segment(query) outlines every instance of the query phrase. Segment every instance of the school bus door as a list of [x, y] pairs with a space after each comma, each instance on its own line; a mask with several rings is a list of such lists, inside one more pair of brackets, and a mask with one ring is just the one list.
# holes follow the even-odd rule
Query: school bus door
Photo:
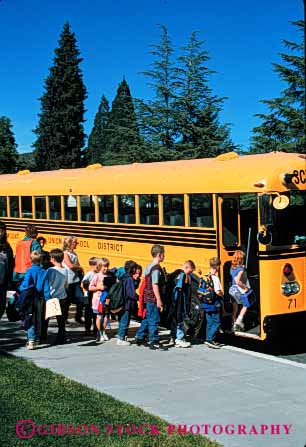
[[218, 245], [219, 257], [222, 263], [221, 272], [221, 280], [226, 295], [231, 284], [230, 271], [231, 259], [234, 252], [236, 250], [241, 246], [240, 229], [239, 195], [230, 195], [224, 194], [218, 196], [217, 200], [218, 218], [218, 239], [219, 243]]

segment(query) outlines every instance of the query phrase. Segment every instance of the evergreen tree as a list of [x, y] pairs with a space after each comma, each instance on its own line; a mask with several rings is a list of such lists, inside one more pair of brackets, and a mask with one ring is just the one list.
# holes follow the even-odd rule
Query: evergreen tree
[[[283, 64], [273, 64], [274, 70], [286, 84], [286, 88], [282, 92], [280, 97], [273, 99], [260, 101], [268, 107], [269, 113], [256, 115], [262, 120], [262, 124], [253, 129], [254, 135], [252, 141], [252, 146], [251, 151], [259, 153], [270, 152], [274, 150], [289, 152], [305, 152], [305, 143], [304, 124], [305, 120], [304, 113], [305, 100], [304, 83], [304, 42], [302, 38], [299, 43], [291, 42], [287, 40], [282, 41], [291, 54], [281, 53], [281, 57]], [[304, 27], [304, 21], [293, 22], [299, 31], [303, 33]]]
[[107, 126], [105, 130], [105, 148], [102, 152], [100, 158], [102, 162], [107, 165], [120, 164], [142, 161], [142, 148], [143, 142], [139, 133], [134, 106], [129, 87], [125, 79], [119, 84], [115, 98], [112, 103], [112, 108], [109, 114], [109, 118]]
[[99, 106], [98, 111], [95, 116], [93, 128], [88, 139], [88, 145], [86, 150], [84, 159], [86, 164], [102, 162], [103, 157], [103, 153], [107, 150], [106, 146], [107, 142], [106, 135], [109, 117], [109, 103], [106, 97], [103, 95]]
[[[152, 89], [154, 93], [154, 100], [146, 102], [138, 100], [138, 112], [141, 131], [146, 141], [152, 144], [153, 151], [162, 152], [168, 157], [172, 157], [171, 153], [173, 152], [176, 135], [175, 116], [175, 110], [173, 106], [175, 95], [175, 72], [172, 57], [173, 50], [171, 40], [166, 27], [163, 24], [160, 28], [161, 32], [160, 43], [153, 45], [150, 54], [156, 58], [153, 62], [151, 70], [141, 72], [151, 80], [148, 84]], [[160, 153], [152, 154], [153, 157], [159, 158]]]
[[77, 44], [75, 35], [70, 29], [70, 25], [66, 23], [60, 36], [58, 48], [55, 49], [54, 65], [50, 68], [50, 72], [45, 82], [45, 92], [41, 98], [41, 112], [39, 115], [39, 124], [35, 131], [37, 138], [34, 144], [35, 150], [35, 157], [38, 170], [49, 170], [61, 168], [73, 168], [81, 166], [81, 150], [84, 145], [85, 136], [83, 127], [84, 119], [84, 101], [86, 97], [86, 89], [83, 82], [82, 73], [79, 66], [82, 60]]
[[174, 105], [176, 112], [177, 135], [178, 139], [176, 147], [178, 153], [177, 156], [181, 158], [191, 158], [212, 157], [231, 150], [235, 148], [230, 138], [229, 130], [227, 125], [220, 125], [219, 120], [219, 114], [222, 109], [225, 98], [220, 98], [212, 94], [212, 90], [209, 85], [209, 78], [214, 72], [207, 67], [207, 63], [210, 59], [207, 51], [203, 48], [204, 42], [199, 40], [196, 32], [192, 32], [187, 45], [182, 48], [183, 53], [178, 59], [179, 65], [175, 70], [177, 79], [175, 83], [176, 87], [176, 99]]
[[13, 134], [11, 121], [8, 117], [2, 116], [0, 118], [0, 173], [13, 173], [17, 171], [18, 167], [18, 160], [17, 143], [16, 145], [14, 134]]

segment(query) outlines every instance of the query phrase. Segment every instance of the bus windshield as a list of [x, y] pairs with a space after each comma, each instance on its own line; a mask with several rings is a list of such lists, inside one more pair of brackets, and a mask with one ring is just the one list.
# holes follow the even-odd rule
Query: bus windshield
[[260, 202], [261, 224], [266, 226], [268, 230], [272, 235], [272, 245], [288, 245], [297, 244], [302, 246], [306, 246], [306, 191], [291, 191], [285, 194], [289, 199], [289, 205], [284, 209], [280, 210], [273, 207], [273, 199], [278, 196], [274, 194], [270, 195], [266, 194], [260, 197]]

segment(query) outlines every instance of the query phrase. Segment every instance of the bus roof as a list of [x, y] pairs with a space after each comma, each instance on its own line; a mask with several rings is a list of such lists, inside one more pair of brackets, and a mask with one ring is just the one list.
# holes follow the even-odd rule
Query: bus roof
[[6, 174], [0, 176], [0, 195], [57, 195], [74, 194], [78, 195], [101, 194], [142, 194], [165, 193], [198, 193], [203, 192], [220, 193], [286, 191], [291, 187], [285, 185], [282, 180], [285, 173], [292, 174], [296, 171], [300, 177], [298, 184], [294, 180], [294, 189], [306, 189], [306, 160], [303, 156], [296, 153], [273, 152], [268, 154], [244, 155], [233, 153], [224, 154], [215, 158], [148, 163], [135, 163], [127, 165], [105, 166], [94, 165], [79, 169], [63, 169], [51, 171], [37, 172], [22, 171], [16, 174]]

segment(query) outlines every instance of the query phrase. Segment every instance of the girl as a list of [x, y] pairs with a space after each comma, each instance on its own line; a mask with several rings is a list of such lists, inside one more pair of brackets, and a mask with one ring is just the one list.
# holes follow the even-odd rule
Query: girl
[[67, 300], [67, 308], [65, 317], [66, 323], [68, 319], [69, 307], [72, 302], [76, 302], [76, 310], [75, 321], [83, 325], [82, 314], [83, 306], [81, 294], [82, 294], [80, 286], [81, 281], [83, 274], [82, 268], [80, 266], [77, 253], [76, 254], [75, 250], [78, 244], [78, 239], [74, 236], [68, 236], [64, 238], [63, 243], [64, 258], [63, 265], [68, 271], [68, 277]]
[[[244, 326], [243, 319], [246, 313], [248, 308], [242, 303], [241, 295], [246, 293], [250, 289], [250, 285], [245, 268], [244, 263], [245, 258], [245, 254], [242, 250], [237, 250], [234, 254], [232, 259], [232, 263], [230, 271], [230, 274], [232, 278], [232, 285], [229, 290], [229, 293], [233, 299], [233, 311], [232, 315], [233, 329], [235, 331], [244, 330]], [[237, 316], [239, 309], [240, 304], [242, 307], [239, 314], [237, 318]]]
[[[106, 341], [110, 340], [106, 333], [106, 329], [108, 322], [108, 316], [106, 312], [106, 307], [105, 302], [107, 295], [107, 291], [110, 287], [116, 280], [110, 273], [108, 269], [109, 265], [109, 260], [106, 258], [102, 258], [97, 260], [96, 269], [97, 272], [94, 276], [89, 285], [89, 291], [93, 292], [92, 303], [92, 307], [93, 313], [97, 316], [96, 321], [97, 333], [96, 342]], [[99, 308], [100, 303], [102, 304], [102, 312]]]

